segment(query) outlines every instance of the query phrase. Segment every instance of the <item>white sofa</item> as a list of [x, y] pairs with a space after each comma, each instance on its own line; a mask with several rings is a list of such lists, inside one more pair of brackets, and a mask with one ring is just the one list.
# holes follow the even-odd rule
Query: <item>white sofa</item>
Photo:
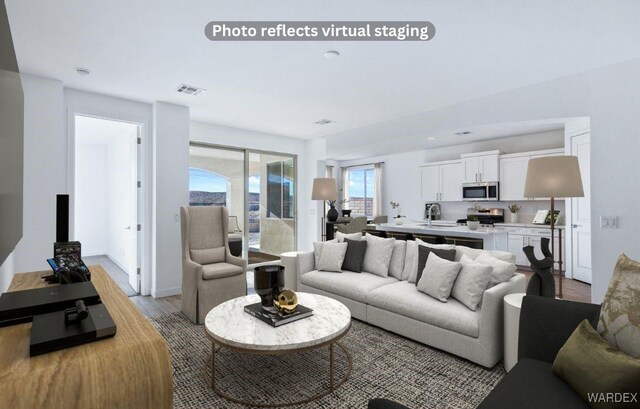
[[357, 273], [345, 271], [340, 273], [315, 270], [315, 259], [314, 252], [303, 252], [298, 254], [297, 280], [298, 291], [324, 295], [340, 301], [349, 308], [353, 317], [384, 329], [454, 354], [486, 367], [492, 367], [503, 357], [503, 297], [508, 294], [525, 291], [525, 275], [517, 273], [510, 279], [485, 290], [480, 308], [476, 311], [472, 311], [454, 298], [449, 298], [445, 304], [417, 290], [415, 284], [398, 280], [393, 277], [383, 277], [365, 272]]

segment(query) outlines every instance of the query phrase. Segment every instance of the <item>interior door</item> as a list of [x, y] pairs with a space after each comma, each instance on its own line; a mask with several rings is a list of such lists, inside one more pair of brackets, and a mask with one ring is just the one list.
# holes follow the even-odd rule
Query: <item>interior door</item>
[[130, 165], [130, 172], [129, 185], [130, 193], [129, 197], [130, 203], [129, 207], [130, 211], [129, 218], [130, 222], [127, 227], [127, 234], [129, 241], [126, 246], [128, 250], [126, 250], [129, 254], [127, 258], [128, 263], [129, 283], [136, 293], [140, 292], [140, 283], [138, 271], [139, 263], [139, 242], [138, 237], [139, 233], [137, 228], [138, 224], [138, 213], [139, 209], [138, 196], [138, 157], [139, 153], [137, 140], [140, 134], [140, 127], [138, 126], [137, 133], [133, 137], [129, 138], [129, 160], [127, 161]]
[[572, 264], [573, 278], [588, 283], [592, 283], [591, 264], [591, 236], [590, 203], [590, 133], [585, 133], [571, 138], [571, 153], [578, 158], [583, 184], [584, 198], [570, 198], [572, 210], [570, 225], [572, 237]]

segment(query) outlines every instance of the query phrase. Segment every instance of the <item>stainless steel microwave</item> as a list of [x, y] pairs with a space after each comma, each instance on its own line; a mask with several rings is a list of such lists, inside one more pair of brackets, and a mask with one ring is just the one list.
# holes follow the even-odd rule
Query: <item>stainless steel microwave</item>
[[474, 183], [464, 183], [462, 186], [462, 198], [466, 201], [499, 201], [499, 182], [476, 182]]

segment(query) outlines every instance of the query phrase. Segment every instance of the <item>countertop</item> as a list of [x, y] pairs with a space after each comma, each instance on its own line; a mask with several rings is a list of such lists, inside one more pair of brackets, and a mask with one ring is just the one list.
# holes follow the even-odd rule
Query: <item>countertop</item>
[[437, 225], [434, 221], [431, 228], [427, 227], [427, 222], [406, 222], [402, 225], [398, 225], [391, 223], [380, 224], [375, 227], [378, 230], [404, 233], [425, 234], [438, 235], [443, 236], [462, 237], [486, 239], [498, 235], [505, 235], [509, 232], [503, 229], [490, 227], [481, 227], [474, 231], [471, 230], [466, 226]]
[[[500, 227], [510, 227], [531, 228], [546, 229], [550, 229], [550, 225], [544, 225], [528, 223], [495, 223], [495, 226]], [[555, 227], [557, 229], [564, 229], [565, 227], [564, 225], [560, 225], [556, 224]]]

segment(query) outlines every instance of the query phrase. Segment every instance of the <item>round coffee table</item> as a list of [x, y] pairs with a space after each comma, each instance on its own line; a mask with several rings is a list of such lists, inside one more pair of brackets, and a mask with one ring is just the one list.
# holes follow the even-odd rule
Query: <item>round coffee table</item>
[[[212, 342], [211, 373], [211, 387], [218, 395], [233, 402], [250, 406], [267, 407], [279, 407], [303, 404], [322, 397], [332, 392], [349, 378], [351, 370], [351, 358], [346, 348], [337, 342], [348, 332], [351, 325], [351, 313], [345, 305], [333, 299], [320, 295], [298, 292], [298, 303], [312, 309], [314, 315], [275, 328], [244, 312], [244, 306], [259, 302], [259, 296], [254, 294], [230, 300], [215, 307], [205, 317], [205, 330]], [[329, 346], [329, 388], [321, 393], [295, 401], [282, 403], [264, 404], [246, 401], [230, 396], [216, 387], [215, 378], [215, 367], [216, 345], [222, 347], [241, 352], [266, 355], [281, 355], [309, 351]], [[344, 378], [334, 381], [334, 344], [343, 350], [348, 360], [348, 368]]]

